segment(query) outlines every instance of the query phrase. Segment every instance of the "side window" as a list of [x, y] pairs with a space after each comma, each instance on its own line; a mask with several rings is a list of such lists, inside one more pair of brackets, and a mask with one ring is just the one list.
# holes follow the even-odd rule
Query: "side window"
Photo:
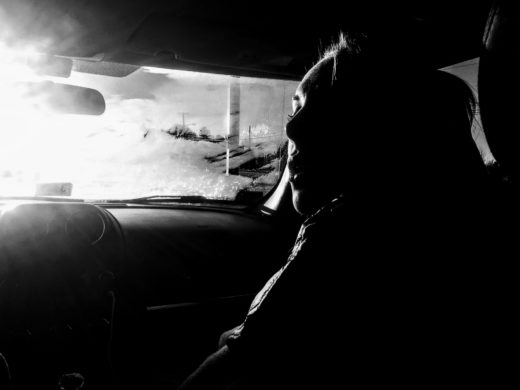
[[478, 57], [470, 60], [466, 61], [443, 68], [442, 70], [457, 76], [464, 80], [471, 88], [477, 100], [477, 107], [472, 127], [472, 135], [485, 163], [488, 164], [495, 160], [488, 145], [484, 131], [480, 119], [480, 112], [478, 104], [478, 90], [477, 86], [479, 62]]

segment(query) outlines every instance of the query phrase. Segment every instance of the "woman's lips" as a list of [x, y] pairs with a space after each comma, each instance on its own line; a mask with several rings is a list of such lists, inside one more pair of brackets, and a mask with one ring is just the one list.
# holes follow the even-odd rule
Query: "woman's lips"
[[291, 173], [289, 177], [289, 180], [293, 185], [298, 186], [302, 186], [304, 183], [305, 174], [302, 172], [298, 172], [300, 173]]
[[289, 176], [289, 180], [291, 183], [295, 183], [302, 180], [303, 176], [303, 167], [300, 161], [295, 158], [289, 158], [288, 162]]
[[295, 158], [297, 157], [291, 157], [293, 158], [289, 158], [287, 163], [288, 165], [289, 171], [294, 174], [294, 173], [298, 173], [302, 171], [303, 169], [303, 165], [301, 159]]
[[299, 186], [303, 185], [305, 177], [305, 174], [302, 169], [293, 169], [289, 166], [289, 181], [294, 185]]

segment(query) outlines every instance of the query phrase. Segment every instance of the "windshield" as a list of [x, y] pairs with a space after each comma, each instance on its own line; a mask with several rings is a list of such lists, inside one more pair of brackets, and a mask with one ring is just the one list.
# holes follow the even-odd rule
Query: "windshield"
[[[79, 72], [75, 65], [69, 78], [44, 77], [48, 80], [96, 89], [105, 97], [106, 111], [97, 116], [52, 113], [41, 109], [35, 96], [30, 96], [13, 80], [28, 77], [27, 69], [15, 60], [7, 61], [0, 64], [0, 196], [18, 196], [53, 195], [85, 199], [108, 200], [155, 196], [203, 197], [208, 199], [233, 200], [258, 198], [270, 191], [277, 182], [283, 167], [286, 141], [284, 127], [287, 115], [291, 112], [290, 98], [296, 89], [297, 82], [250, 78], [143, 67], [123, 77]], [[106, 64], [95, 69], [116, 69], [124, 65]]]

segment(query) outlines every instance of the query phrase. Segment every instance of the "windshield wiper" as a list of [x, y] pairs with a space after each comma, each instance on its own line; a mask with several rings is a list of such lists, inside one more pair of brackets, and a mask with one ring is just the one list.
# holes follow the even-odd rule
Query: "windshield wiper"
[[206, 203], [209, 201], [213, 202], [213, 199], [209, 199], [203, 196], [194, 195], [188, 196], [182, 196], [160, 195], [155, 195], [149, 196], [135, 198], [115, 200], [110, 200], [105, 202], [116, 203], [135, 203], [140, 204], [163, 203]]

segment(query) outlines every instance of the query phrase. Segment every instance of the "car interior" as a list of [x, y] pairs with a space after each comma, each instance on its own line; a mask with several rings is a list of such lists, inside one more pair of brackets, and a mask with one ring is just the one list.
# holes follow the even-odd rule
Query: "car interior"
[[[514, 222], [517, 171], [520, 167], [514, 123], [518, 80], [515, 68], [519, 53], [515, 39], [520, 24], [518, 8], [509, 2], [435, 1], [378, 3], [328, 0], [312, 5], [266, 0], [261, 2], [189, 0], [0, 0], [0, 56], [29, 46], [38, 56], [33, 67], [44, 80], [24, 79], [23, 93], [11, 92], [0, 99], [0, 159], [0, 357], [0, 389], [54, 389], [175, 388], [217, 347], [220, 334], [242, 322], [253, 297], [287, 259], [303, 219], [294, 211], [285, 163], [287, 151], [283, 128], [290, 100], [298, 83], [340, 31], [386, 31], [402, 64], [445, 70], [466, 80], [478, 94], [479, 110], [473, 136], [487, 168], [489, 195], [483, 196], [481, 212], [492, 210], [495, 225]], [[51, 118], [69, 118], [58, 124], [27, 120], [31, 131], [22, 128], [23, 119], [12, 119], [13, 102], [21, 96], [22, 118], [32, 116], [35, 95], [57, 113]], [[499, 243], [503, 252], [515, 240], [514, 231], [487, 232], [484, 226], [483, 238]], [[164, 114], [164, 120], [144, 128], [135, 107], [150, 106], [150, 116]], [[112, 165], [108, 168], [93, 160], [76, 165], [83, 144]], [[195, 112], [196, 103], [209, 111], [221, 104], [223, 113], [216, 120]], [[104, 116], [114, 128], [101, 135], [89, 132]], [[50, 165], [75, 171], [73, 176], [45, 176]], [[0, 66], [0, 88], [14, 77], [14, 68]], [[204, 148], [197, 163], [188, 154], [196, 145]], [[17, 141], [30, 151], [21, 164], [23, 152], [13, 152]], [[150, 146], [145, 152], [124, 146], [140, 142]], [[276, 145], [253, 140], [275, 134]], [[168, 101], [163, 95], [182, 93], [184, 97]], [[162, 154], [166, 144], [179, 155]], [[77, 146], [64, 146], [57, 139], [71, 140]], [[122, 86], [126, 79], [137, 83], [131, 88]], [[270, 111], [269, 118], [260, 120], [261, 111]], [[164, 166], [172, 167], [172, 173], [162, 174]], [[177, 187], [160, 184], [173, 179]], [[511, 272], [506, 275], [493, 275], [511, 281]], [[193, 101], [194, 106], [185, 106], [181, 99]], [[217, 179], [205, 175], [210, 170]]]

